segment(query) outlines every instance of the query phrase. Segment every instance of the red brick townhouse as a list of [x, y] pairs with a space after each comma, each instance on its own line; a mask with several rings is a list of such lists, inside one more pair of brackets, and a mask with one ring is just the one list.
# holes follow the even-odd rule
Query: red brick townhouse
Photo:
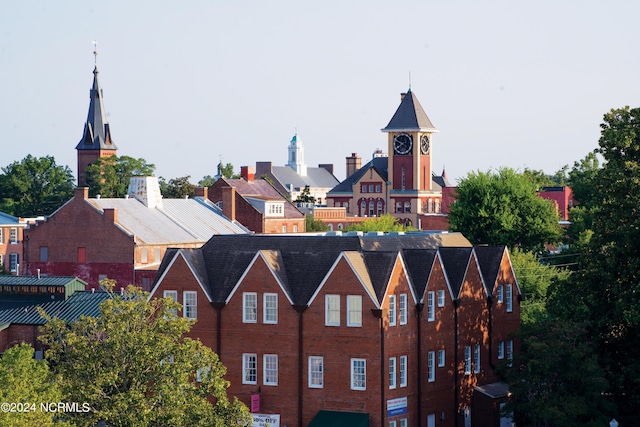
[[98, 288], [100, 280], [104, 278], [114, 279], [122, 286], [135, 284], [149, 290], [166, 249], [170, 247], [201, 247], [213, 234], [226, 234], [247, 233], [245, 228], [223, 216], [219, 208], [203, 198], [187, 199], [162, 199], [156, 177], [138, 177], [131, 180], [128, 198], [88, 198], [88, 187], [76, 188], [74, 197], [46, 219], [33, 224], [24, 232], [29, 240], [25, 247], [25, 264], [30, 274], [35, 275], [39, 269], [41, 275], [76, 276], [88, 283], [89, 288]]
[[493, 367], [510, 358], [515, 346], [511, 334], [519, 328], [519, 290], [506, 247], [473, 247], [459, 233], [421, 233], [402, 235], [335, 235], [323, 236], [280, 236], [258, 235], [214, 236], [200, 249], [171, 249], [165, 254], [150, 297], [172, 297], [184, 306], [181, 315], [197, 320], [191, 333], [217, 352], [228, 370], [229, 392], [244, 401], [258, 419], [271, 418], [271, 425], [288, 426], [353, 425], [378, 427], [500, 425], [499, 407], [508, 390], [493, 373]]
[[19, 269], [23, 252], [23, 231], [27, 226], [27, 222], [24, 218], [19, 218], [0, 212], [0, 273], [5, 272], [9, 272], [15, 274], [19, 274]]

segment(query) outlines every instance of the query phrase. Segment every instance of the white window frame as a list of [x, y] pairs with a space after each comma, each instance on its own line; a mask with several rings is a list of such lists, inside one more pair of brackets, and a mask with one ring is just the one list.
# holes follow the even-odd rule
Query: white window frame
[[396, 363], [397, 361], [395, 357], [390, 357], [389, 360], [389, 366], [388, 370], [389, 376], [389, 389], [395, 389], [397, 384], [396, 383]]
[[438, 355], [437, 366], [440, 367], [444, 367], [446, 362], [446, 354], [444, 349], [440, 349], [439, 351], [438, 349]]
[[474, 347], [474, 372], [476, 373], [480, 373], [481, 371], [481, 346], [477, 343]]
[[397, 423], [396, 420], [393, 420], [389, 421], [389, 427], [397, 427]]
[[18, 244], [18, 230], [16, 227], [12, 227], [10, 228], [9, 239], [9, 244]]
[[499, 303], [503, 303], [504, 301], [504, 288], [502, 284], [500, 284], [499, 286], [498, 284], [497, 294], [498, 294], [497, 298], [497, 302]]
[[[4, 255], [2, 254], [0, 254], [0, 266], [2, 269], [6, 268], [5, 264], [4, 263]], [[3, 271], [1, 270], [0, 270], [1, 273]]]
[[513, 291], [512, 286], [511, 284], [507, 284], [506, 286], [505, 284], [506, 290], [506, 311], [510, 313], [511, 312], [513, 311]]
[[408, 425], [408, 420], [407, 418], [403, 418], [399, 420], [399, 427], [407, 427]]
[[396, 324], [396, 296], [394, 295], [389, 295], [389, 326], [395, 326]]
[[257, 384], [257, 355], [254, 353], [244, 353], [242, 363], [242, 384]]
[[323, 388], [324, 382], [324, 362], [322, 356], [309, 356], [308, 361], [308, 388]]
[[278, 354], [263, 354], [263, 384], [270, 386], [278, 386]]
[[366, 390], [366, 359], [358, 358], [351, 358], [351, 390]]
[[511, 339], [507, 341], [506, 346], [506, 356], [509, 361], [509, 366], [511, 366], [513, 358], [513, 339], [512, 341]]
[[427, 294], [427, 321], [432, 322], [435, 320], [435, 295], [434, 291], [429, 291]]
[[399, 305], [400, 325], [406, 325], [407, 323], [407, 319], [408, 315], [407, 310], [407, 300], [408, 302], [407, 294], [401, 294], [399, 300]]
[[4, 228], [0, 227], [0, 245], [4, 244]]
[[347, 295], [347, 327], [362, 327], [362, 295]]
[[325, 297], [325, 326], [340, 326], [340, 295], [331, 294], [327, 294]]
[[266, 324], [278, 324], [278, 293], [263, 293], [263, 322]]
[[16, 273], [19, 267], [19, 254], [17, 253], [10, 253], [9, 256], [9, 271]]
[[[164, 290], [163, 293], [163, 297], [166, 298], [171, 298], [173, 302], [177, 302], [178, 300], [178, 291], [176, 290]], [[175, 316], [177, 316], [177, 309], [172, 309], [168, 311]]]
[[437, 299], [437, 306], [440, 307], [444, 307], [445, 305], [445, 290], [438, 290]]
[[427, 365], [428, 369], [428, 382], [434, 382], [435, 380], [435, 351], [430, 351], [429, 350], [427, 359], [428, 363]]
[[408, 359], [407, 355], [403, 355], [399, 357], [399, 386], [402, 387], [406, 387], [407, 385], [407, 370], [408, 366], [407, 365]]
[[471, 373], [472, 368], [471, 355], [471, 346], [465, 346], [464, 349], [464, 374], [466, 375], [470, 375]]
[[497, 358], [500, 359], [504, 359], [505, 355], [505, 342], [503, 341], [499, 341], [498, 345], [498, 349]]
[[190, 319], [197, 319], [197, 291], [183, 291], [183, 317]]
[[144, 264], [148, 264], [148, 249], [146, 248], [142, 248], [141, 251], [141, 263]]
[[243, 292], [243, 323], [257, 323], [257, 292]]

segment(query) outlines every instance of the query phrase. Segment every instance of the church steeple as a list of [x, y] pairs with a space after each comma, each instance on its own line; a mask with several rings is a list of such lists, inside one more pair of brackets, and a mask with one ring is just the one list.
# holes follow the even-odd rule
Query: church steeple
[[[90, 101], [87, 119], [84, 126], [83, 135], [81, 139], [75, 147], [77, 151], [78, 177], [78, 186], [82, 186], [86, 185], [85, 173], [86, 167], [95, 162], [98, 158], [111, 156], [116, 154], [117, 147], [113, 142], [111, 138], [109, 123], [107, 121], [103, 101], [103, 93], [98, 80], [98, 69], [96, 64], [93, 71], [94, 76], [92, 88], [90, 90]], [[97, 58], [97, 51], [94, 52]]]
[[295, 170], [298, 175], [303, 176], [307, 176], [307, 166], [304, 159], [304, 148], [302, 142], [296, 133], [291, 140], [288, 149], [288, 162], [289, 163], [285, 164]]

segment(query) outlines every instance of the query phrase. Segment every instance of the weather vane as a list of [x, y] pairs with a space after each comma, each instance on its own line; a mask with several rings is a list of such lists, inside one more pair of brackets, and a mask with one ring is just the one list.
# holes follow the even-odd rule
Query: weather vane
[[97, 53], [98, 55], [97, 47], [98, 41], [94, 40], [93, 39], [92, 43], [94, 47], [93, 53], [94, 55], [94, 65], [97, 66]]

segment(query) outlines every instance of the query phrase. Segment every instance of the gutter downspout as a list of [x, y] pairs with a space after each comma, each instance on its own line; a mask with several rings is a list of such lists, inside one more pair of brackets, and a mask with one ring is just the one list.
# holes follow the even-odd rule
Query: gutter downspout
[[385, 335], [383, 317], [383, 309], [371, 309], [372, 313], [375, 318], [379, 319], [380, 329], [380, 425], [384, 424], [383, 420], [384, 420], [385, 409], [384, 392], [384, 379], [385, 377], [384, 372], [385, 362], [384, 364], [385, 346], [385, 341], [384, 339]]
[[422, 404], [422, 370], [421, 364], [422, 348], [421, 318], [421, 314], [424, 307], [424, 303], [419, 303], [416, 305], [417, 313], [416, 315], [417, 319], [417, 363], [418, 381], [417, 385], [418, 401], [418, 425], [422, 425], [422, 416], [421, 412]]
[[496, 367], [492, 355], [493, 355], [492, 346], [493, 341], [492, 328], [492, 309], [494, 298], [492, 295], [487, 297], [488, 317], [488, 329], [489, 341], [488, 346], [489, 360], [490, 366], [495, 372]]
[[455, 381], [454, 394], [455, 392], [454, 400], [455, 404], [454, 411], [455, 427], [459, 427], [459, 410], [458, 412], [459, 402], [460, 389], [459, 378], [459, 360], [458, 358], [459, 334], [458, 307], [460, 306], [460, 299], [453, 300], [454, 310], [454, 315], [455, 331], [454, 335], [455, 339], [454, 352], [455, 367], [454, 371]]
[[221, 361], [221, 355], [220, 357], [221, 349], [221, 324], [222, 318], [221, 311], [225, 304], [224, 302], [211, 302], [211, 306], [213, 307], [216, 312], [217, 321], [216, 322], [216, 353]]
[[303, 363], [304, 348], [303, 345], [303, 312], [307, 309], [307, 305], [293, 305], [294, 308], [298, 314], [298, 376], [297, 380], [298, 394], [297, 410], [298, 414], [298, 426], [303, 427], [303, 372], [304, 368]]

